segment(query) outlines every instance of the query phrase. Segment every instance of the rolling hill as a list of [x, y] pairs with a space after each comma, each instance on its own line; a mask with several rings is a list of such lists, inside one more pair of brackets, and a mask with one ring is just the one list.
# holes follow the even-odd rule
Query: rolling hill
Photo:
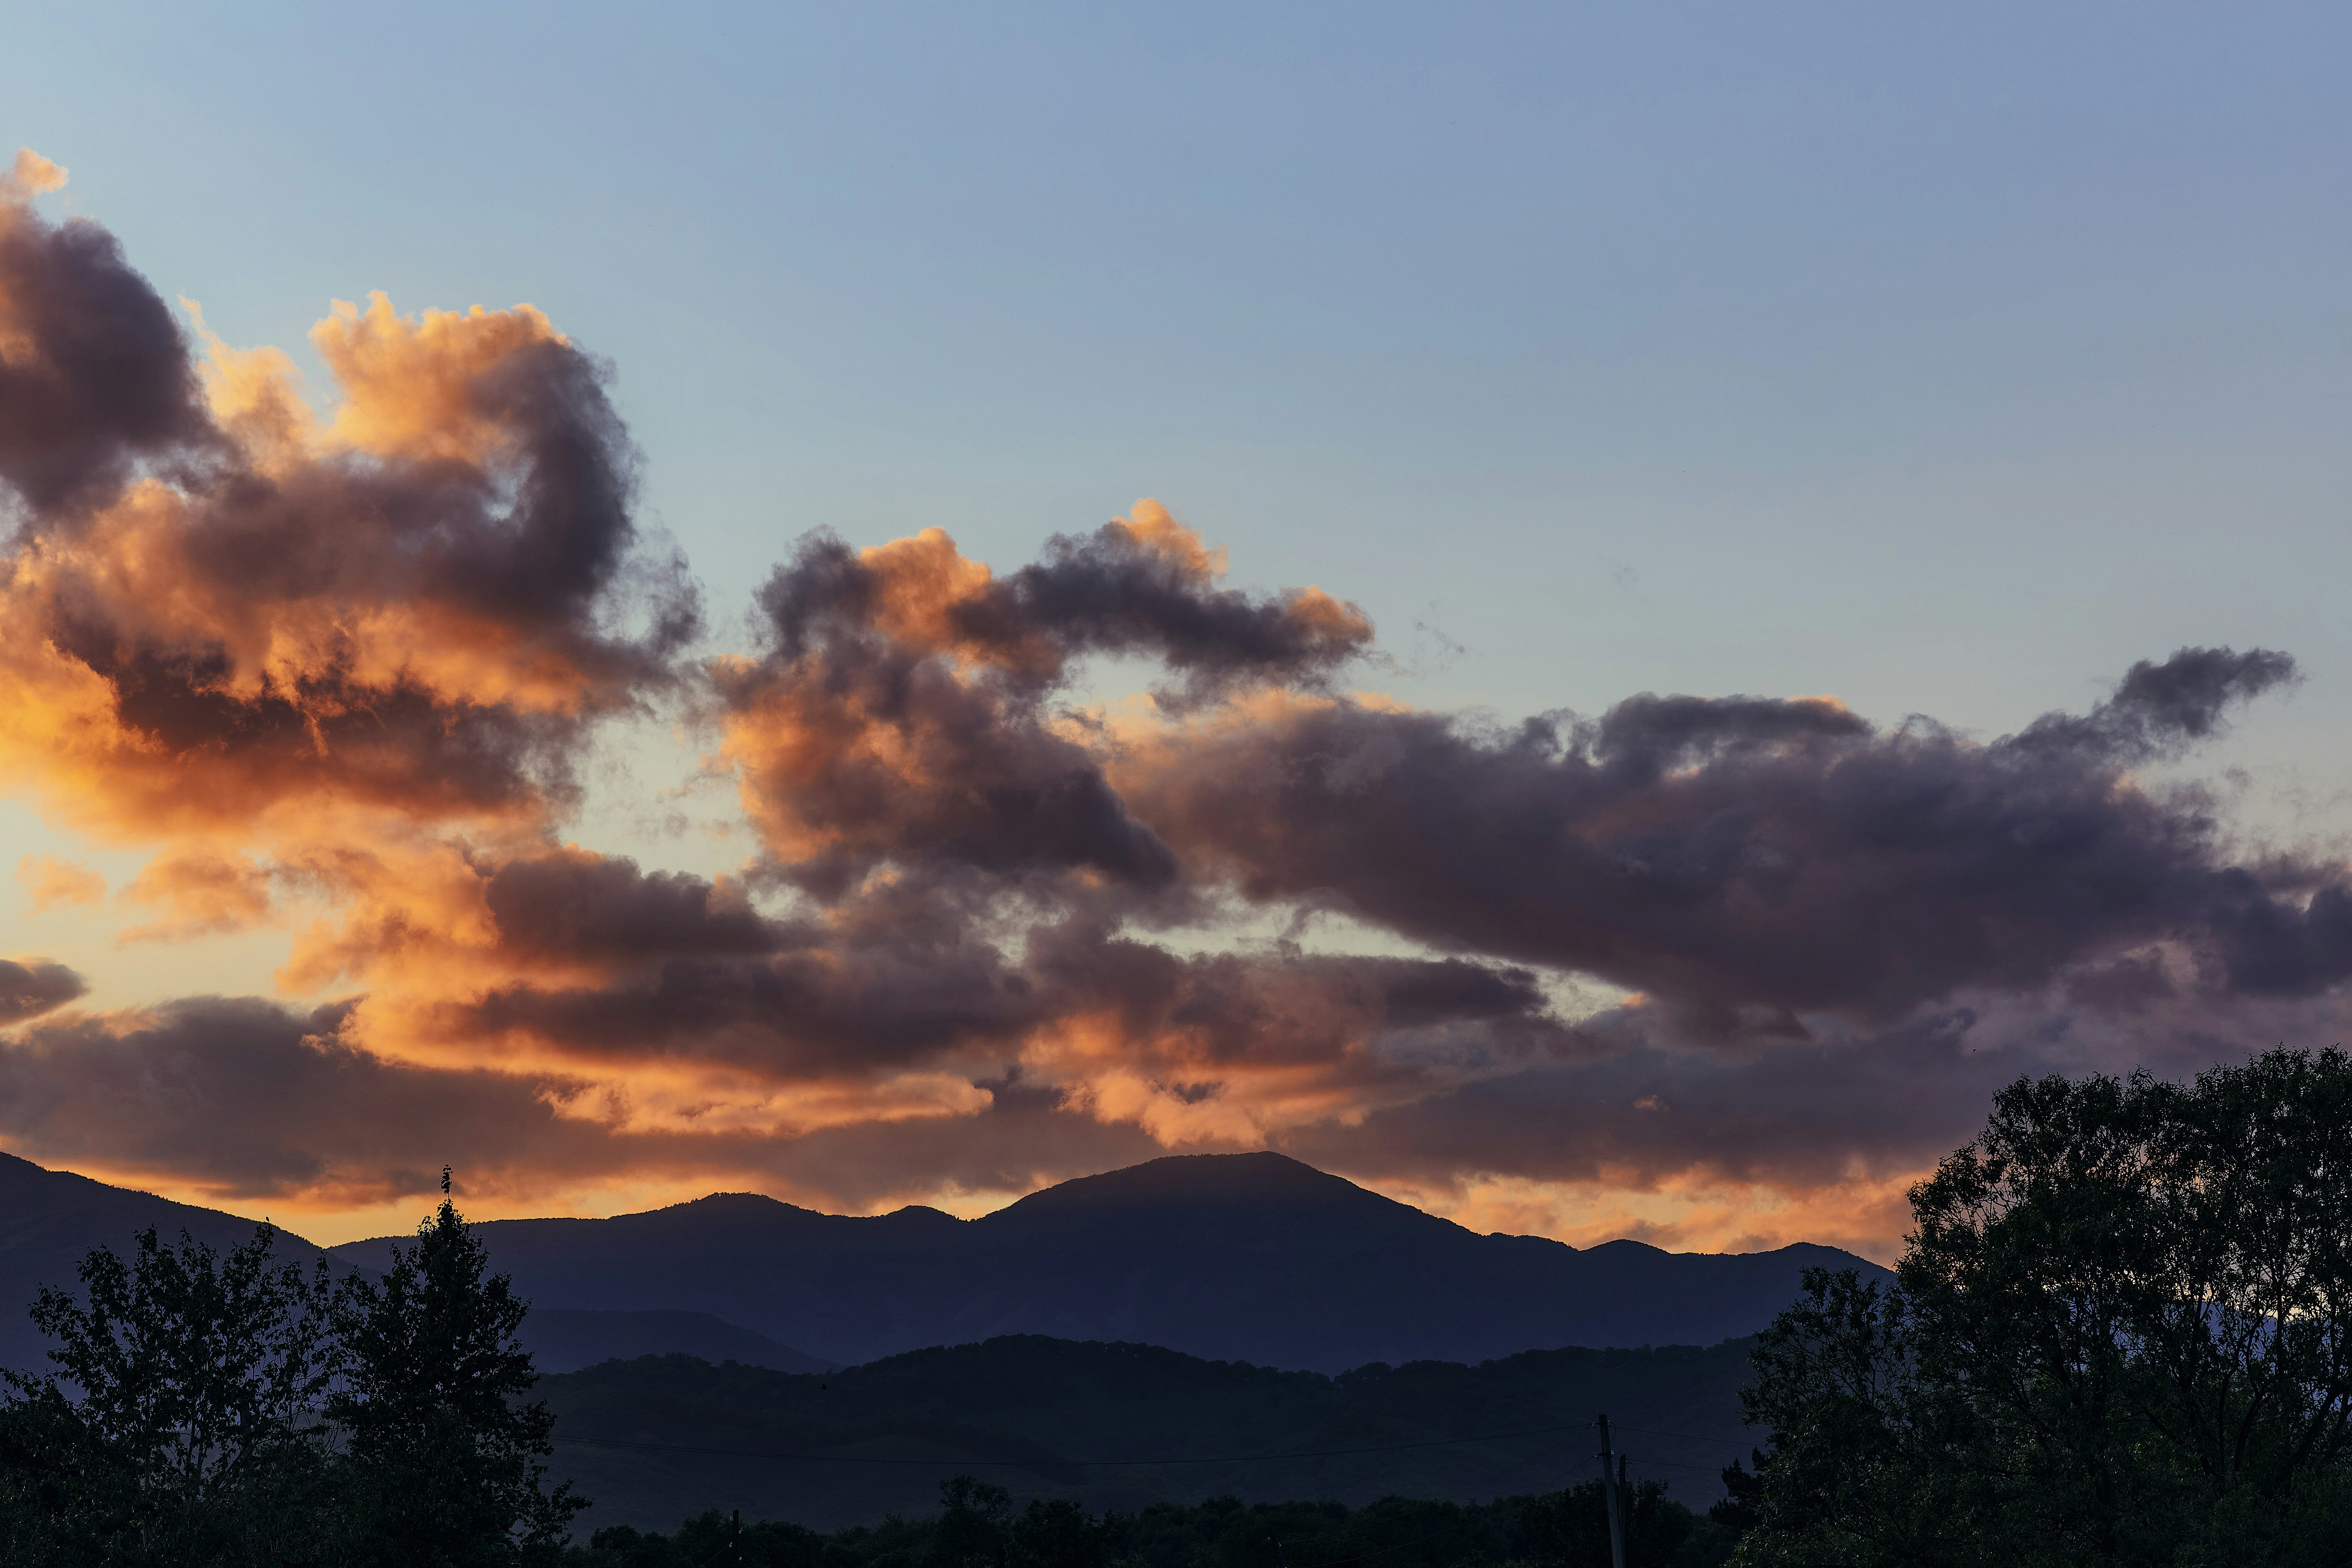
[[712, 1363], [736, 1362], [743, 1365], [791, 1373], [821, 1373], [833, 1370], [836, 1363], [811, 1356], [749, 1330], [706, 1313], [675, 1310], [613, 1311], [534, 1307], [523, 1322], [519, 1335], [541, 1373], [563, 1373], [613, 1360], [633, 1360], [650, 1355], [684, 1354]]
[[675, 1356], [614, 1363], [542, 1381], [541, 1391], [557, 1413], [557, 1470], [596, 1501], [579, 1531], [617, 1522], [664, 1531], [709, 1507], [825, 1529], [932, 1510], [941, 1479], [966, 1471], [1026, 1497], [1073, 1497], [1092, 1510], [1232, 1496], [1249, 1501], [1327, 1498], [1359, 1505], [1390, 1494], [1472, 1501], [1552, 1489], [1598, 1474], [1591, 1419], [1606, 1411], [1636, 1477], [1668, 1479], [1675, 1496], [1700, 1509], [1720, 1495], [1719, 1468], [1748, 1451], [1737, 1390], [1748, 1378], [1747, 1340], [1704, 1348], [1534, 1351], [1475, 1366], [1438, 1363], [1368, 1366], [1335, 1376], [1201, 1360], [1157, 1347], [1021, 1336], [913, 1352], [826, 1374], [796, 1376]]

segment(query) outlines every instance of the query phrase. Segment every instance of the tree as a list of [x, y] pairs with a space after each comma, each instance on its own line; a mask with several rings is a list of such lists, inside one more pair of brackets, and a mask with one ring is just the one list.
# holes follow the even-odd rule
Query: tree
[[998, 1561], [1011, 1519], [1009, 1490], [968, 1476], [957, 1476], [940, 1483], [941, 1510], [927, 1561], [934, 1568], [988, 1568]]
[[1930, 1568], [2028, 1559], [2019, 1556], [2003, 1512], [1986, 1499], [1976, 1462], [1987, 1435], [1968, 1403], [1922, 1375], [1918, 1326], [1905, 1295], [1848, 1271], [1810, 1268], [1800, 1298], [1760, 1335], [1752, 1358], [1757, 1382], [1743, 1393], [1748, 1421], [1768, 1426], [1771, 1436], [1753, 1474], [1736, 1464], [1723, 1474], [1729, 1498], [1713, 1511], [1717, 1521], [1745, 1532], [1738, 1561], [1748, 1564], [1830, 1565], [1903, 1563]]
[[2205, 1563], [2342, 1561], [2352, 1541], [2352, 1058], [2279, 1050], [2179, 1086], [2149, 1078], [2020, 1080], [2000, 1093], [1984, 1132], [1911, 1194], [1916, 1226], [1892, 1291], [1819, 1271], [1760, 1342], [1748, 1414], [1772, 1432], [1754, 1476], [1728, 1476], [1738, 1511], [1754, 1521], [1740, 1562]]
[[100, 1247], [79, 1267], [80, 1294], [44, 1288], [31, 1316], [56, 1342], [50, 1376], [0, 1375], [0, 1563], [30, 1565], [400, 1564], [402, 1568], [495, 1568], [554, 1558], [583, 1500], [543, 1485], [553, 1418], [542, 1405], [522, 1402], [536, 1377], [515, 1336], [526, 1310], [454, 1207], [445, 1169], [442, 1204], [381, 1279], [272, 1264], [272, 1227], [224, 1257], [184, 1236], [176, 1248], [142, 1233], [129, 1262]]
[[49, 1353], [59, 1372], [39, 1380], [7, 1373], [9, 1470], [21, 1492], [10, 1512], [20, 1522], [47, 1520], [51, 1557], [199, 1563], [216, 1560], [268, 1561], [307, 1554], [316, 1543], [321, 1405], [331, 1369], [326, 1331], [331, 1287], [324, 1269], [307, 1280], [297, 1265], [271, 1266], [275, 1231], [266, 1224], [226, 1258], [184, 1235], [177, 1247], [163, 1245], [152, 1226], [139, 1235], [129, 1263], [106, 1247], [89, 1254], [79, 1269], [82, 1296], [44, 1287], [30, 1315], [59, 1344]]
[[350, 1562], [410, 1568], [495, 1568], [555, 1555], [574, 1514], [588, 1505], [564, 1484], [549, 1492], [544, 1484], [554, 1417], [542, 1403], [521, 1403], [537, 1377], [516, 1336], [529, 1305], [513, 1295], [508, 1277], [488, 1273], [487, 1252], [454, 1206], [445, 1169], [442, 1203], [419, 1228], [414, 1247], [394, 1246], [391, 1266], [379, 1281], [353, 1276], [337, 1300], [336, 1323], [343, 1358], [341, 1384], [328, 1402], [328, 1416], [346, 1437], [355, 1507], [344, 1550]]
[[1109, 1529], [1072, 1500], [1033, 1499], [1007, 1528], [1003, 1561], [1008, 1568], [1103, 1568], [1109, 1556]]

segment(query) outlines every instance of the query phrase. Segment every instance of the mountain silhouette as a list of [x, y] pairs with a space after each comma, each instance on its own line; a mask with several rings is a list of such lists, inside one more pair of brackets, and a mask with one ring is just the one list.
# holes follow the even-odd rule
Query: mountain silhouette
[[[176, 1243], [183, 1233], [223, 1254], [251, 1240], [257, 1228], [250, 1219], [108, 1184], [0, 1153], [0, 1367], [38, 1373], [54, 1370], [46, 1354], [51, 1344], [30, 1322], [27, 1311], [43, 1285], [78, 1291], [79, 1265], [88, 1254], [103, 1246], [128, 1258], [139, 1233], [152, 1225], [166, 1243]], [[541, 1371], [560, 1373], [610, 1359], [679, 1353], [789, 1373], [824, 1372], [835, 1364], [706, 1313], [681, 1310], [610, 1311], [535, 1309], [525, 1320], [520, 1337]], [[298, 1235], [279, 1229], [273, 1256], [305, 1265], [328, 1253]], [[382, 1241], [373, 1255], [388, 1262]]]
[[[918, 1206], [871, 1217], [830, 1216], [756, 1194], [723, 1194], [655, 1211], [604, 1219], [493, 1220], [478, 1227], [493, 1260], [539, 1308], [702, 1311], [845, 1366], [920, 1348], [1021, 1334], [1157, 1344], [1208, 1359], [1332, 1373], [1377, 1362], [1480, 1362], [1534, 1348], [1708, 1344], [1759, 1331], [1796, 1293], [1803, 1267], [1853, 1268], [1885, 1278], [1879, 1267], [1836, 1248], [1801, 1244], [1748, 1255], [1677, 1254], [1628, 1240], [1580, 1250], [1544, 1237], [1481, 1235], [1276, 1153], [1174, 1156], [1045, 1189], [975, 1221]], [[381, 1268], [388, 1237], [335, 1247], [339, 1258]]]
[[729, 1363], [792, 1373], [828, 1373], [837, 1364], [804, 1353], [708, 1313], [677, 1310], [596, 1310], [533, 1307], [519, 1331], [520, 1342], [541, 1373], [565, 1373], [614, 1360], [683, 1354], [713, 1363]]
[[[47, 1371], [47, 1342], [26, 1315], [42, 1285], [78, 1289], [78, 1268], [89, 1252], [103, 1245], [128, 1258], [139, 1232], [152, 1226], [166, 1241], [176, 1241], [182, 1231], [222, 1253], [252, 1240], [254, 1221], [114, 1186], [70, 1173], [52, 1171], [12, 1155], [0, 1154], [0, 1367]], [[276, 1243], [277, 1257], [307, 1264], [322, 1250], [297, 1235], [280, 1231]]]

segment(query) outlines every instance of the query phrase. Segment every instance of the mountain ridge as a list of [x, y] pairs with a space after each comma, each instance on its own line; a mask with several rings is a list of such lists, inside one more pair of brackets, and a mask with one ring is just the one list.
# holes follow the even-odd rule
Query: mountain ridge
[[[103, 1245], [128, 1255], [139, 1232], [152, 1225], [166, 1240], [175, 1240], [183, 1228], [197, 1241], [224, 1252], [251, 1239], [257, 1222], [130, 1188], [117, 1187], [72, 1172], [51, 1170], [14, 1155], [0, 1153], [0, 1366], [46, 1371], [47, 1342], [26, 1316], [40, 1287], [75, 1288], [79, 1265], [90, 1250]], [[277, 1227], [278, 1257], [307, 1263], [326, 1250], [284, 1227]]]
[[[1752, 1254], [1673, 1253], [1626, 1238], [1581, 1250], [1545, 1237], [1479, 1233], [1280, 1154], [1176, 1155], [1047, 1187], [971, 1221], [919, 1205], [876, 1215], [832, 1215], [757, 1194], [724, 1193], [611, 1218], [553, 1217], [478, 1222], [493, 1263], [539, 1310], [569, 1315], [542, 1336], [552, 1365], [577, 1367], [592, 1355], [688, 1352], [797, 1371], [1013, 1335], [1156, 1344], [1205, 1359], [1332, 1373], [1373, 1363], [1480, 1362], [1534, 1349], [1715, 1342], [1759, 1331], [1794, 1294], [1805, 1266], [1851, 1267], [1876, 1279], [1886, 1271], [1849, 1253], [1808, 1243]], [[251, 1237], [254, 1222], [0, 1156], [0, 1365], [40, 1368], [47, 1345], [24, 1317], [38, 1285], [72, 1286], [80, 1258], [99, 1245], [124, 1251], [148, 1224], [225, 1250]], [[321, 1247], [281, 1229], [279, 1256], [380, 1268], [397, 1236]]]
[[[630, 1310], [667, 1308], [708, 1312], [826, 1360], [851, 1366], [914, 1349], [1021, 1334], [1162, 1345], [1207, 1359], [1331, 1372], [1376, 1362], [1480, 1361], [1537, 1348], [1714, 1342], [1758, 1331], [1796, 1293], [1801, 1269], [1811, 1264], [1885, 1272], [1856, 1256], [1807, 1243], [1758, 1254], [1676, 1254], [1628, 1239], [1582, 1250], [1543, 1237], [1480, 1234], [1276, 1152], [1174, 1156], [1050, 1186], [971, 1221], [918, 1205], [874, 1216], [827, 1215], [753, 1194], [723, 1194], [603, 1220], [498, 1220], [479, 1226], [495, 1263], [541, 1305]], [[389, 1237], [334, 1248], [357, 1262], [376, 1260]]]
[[[222, 1254], [250, 1241], [259, 1222], [106, 1183], [0, 1152], [0, 1367], [37, 1373], [54, 1370], [47, 1356], [51, 1343], [29, 1322], [28, 1310], [42, 1286], [77, 1289], [79, 1265], [100, 1246], [128, 1256], [139, 1233], [152, 1226], [171, 1244], [183, 1233]], [[526, 1317], [520, 1337], [542, 1373], [568, 1372], [616, 1357], [684, 1353], [788, 1373], [816, 1372], [835, 1364], [709, 1314], [658, 1310], [638, 1313], [549, 1308]], [[305, 1264], [338, 1256], [275, 1223], [275, 1258]]]

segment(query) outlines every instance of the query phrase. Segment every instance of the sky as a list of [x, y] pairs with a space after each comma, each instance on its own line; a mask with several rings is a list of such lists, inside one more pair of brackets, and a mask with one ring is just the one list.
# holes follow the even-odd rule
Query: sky
[[2345, 627], [2352, 115], [2334, 70], [2352, 27], [2338, 7], [1387, 6], [611, 7], [136, 8], [96, 4], [13, 19], [0, 96], [0, 507], [10, 528], [0, 671], [0, 1149], [340, 1240], [405, 1226], [450, 1163], [476, 1215], [608, 1214], [729, 1188], [849, 1213], [923, 1202], [973, 1215], [1048, 1183], [1173, 1152], [1274, 1147], [1478, 1227], [1727, 1251], [1816, 1239], [1894, 1257], [1908, 1184], [1973, 1132], [1993, 1089], [2022, 1073], [2198, 1069], [2273, 1044], [2340, 1040], [2352, 964], [2352, 646]]

